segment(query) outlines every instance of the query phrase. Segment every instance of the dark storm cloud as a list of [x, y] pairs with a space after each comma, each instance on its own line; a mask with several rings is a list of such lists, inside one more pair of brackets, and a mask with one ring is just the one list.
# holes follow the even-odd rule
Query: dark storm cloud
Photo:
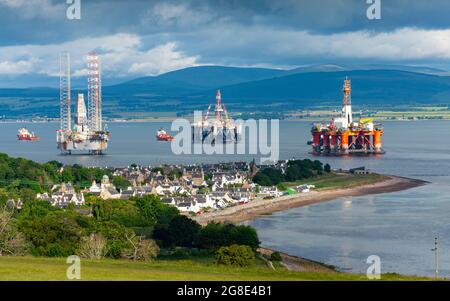
[[[116, 0], [81, 0], [82, 8], [82, 20], [70, 21], [66, 19], [65, 12], [67, 5], [65, 0], [0, 0], [0, 18], [2, 25], [0, 32], [0, 43], [4, 45], [30, 43], [42, 43], [59, 42], [87, 36], [111, 34], [119, 32], [131, 32], [139, 34], [170, 33], [187, 32], [220, 23], [237, 24], [248, 26], [256, 25], [297, 30], [306, 30], [319, 33], [332, 33], [367, 29], [377, 31], [384, 31], [402, 27], [417, 27], [431, 29], [449, 28], [450, 24], [448, 17], [450, 10], [450, 1], [444, 0], [415, 1], [409, 0], [382, 0], [382, 20], [370, 21], [365, 17], [368, 5], [365, 0], [213, 0], [170, 1]], [[170, 10], [170, 6], [180, 8]]]
[[382, 19], [371, 21], [366, 18], [367, 0], [209, 0], [157, 0], [153, 1], [127, 0], [81, 0], [81, 20], [68, 20], [66, 16], [67, 0], [0, 0], [0, 74], [56, 74], [57, 68], [53, 63], [59, 50], [68, 50], [74, 53], [74, 74], [80, 76], [84, 75], [82, 53], [91, 49], [97, 49], [105, 59], [105, 68], [116, 76], [137, 76], [145, 74], [155, 74], [192, 65], [207, 64], [289, 67], [305, 64], [334, 62], [341, 63], [361, 63], [394, 62], [421, 64], [431, 62], [435, 64], [446, 64], [450, 57], [450, 22], [447, 15], [450, 10], [450, 1], [444, 0], [415, 1], [409, 0], [382, 0]]

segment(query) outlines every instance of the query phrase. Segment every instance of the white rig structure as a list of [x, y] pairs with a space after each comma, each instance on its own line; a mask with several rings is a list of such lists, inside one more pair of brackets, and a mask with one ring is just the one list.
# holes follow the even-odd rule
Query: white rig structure
[[230, 119], [225, 105], [221, 102], [221, 94], [220, 90], [217, 90], [216, 97], [216, 101], [214, 113], [216, 118], [208, 119], [212, 104], [210, 104], [204, 118], [199, 122], [192, 124], [192, 138], [193, 142], [212, 143], [220, 142], [227, 143], [240, 141], [242, 137], [242, 124], [236, 124]]
[[88, 107], [87, 111], [83, 94], [78, 94], [73, 129], [71, 121], [71, 103], [70, 80], [70, 55], [66, 52], [61, 54], [60, 59], [60, 128], [57, 132], [57, 145], [63, 154], [72, 154], [73, 151], [88, 151], [89, 154], [101, 154], [107, 149], [109, 137], [109, 132], [103, 129], [102, 120], [101, 76], [100, 69], [100, 60], [98, 55], [93, 52], [89, 53], [87, 57], [88, 65]]

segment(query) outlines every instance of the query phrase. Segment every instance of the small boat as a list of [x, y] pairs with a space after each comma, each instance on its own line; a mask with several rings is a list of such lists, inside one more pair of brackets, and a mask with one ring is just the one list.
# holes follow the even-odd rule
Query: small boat
[[156, 137], [157, 141], [171, 141], [175, 140], [175, 138], [168, 134], [165, 130], [161, 129], [157, 131]]
[[33, 132], [29, 132], [28, 129], [24, 128], [20, 128], [18, 131], [17, 138], [18, 140], [23, 141], [35, 141], [40, 139], [40, 138], [36, 136]]

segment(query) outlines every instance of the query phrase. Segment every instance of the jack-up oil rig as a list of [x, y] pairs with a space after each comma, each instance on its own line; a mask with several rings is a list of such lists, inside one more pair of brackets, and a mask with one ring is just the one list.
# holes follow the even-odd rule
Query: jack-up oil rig
[[374, 124], [373, 118], [362, 118], [357, 122], [353, 122], [352, 117], [351, 94], [351, 81], [345, 78], [343, 88], [343, 98], [342, 113], [341, 117], [337, 118], [331, 120], [330, 124], [314, 124], [311, 131], [312, 137], [312, 153], [318, 155], [349, 155], [358, 154], [363, 155], [384, 154], [381, 138], [383, 134], [383, 127], [379, 124]]
[[217, 90], [216, 95], [216, 102], [214, 112], [215, 118], [209, 119], [209, 114], [211, 110], [212, 104], [210, 104], [204, 117], [201, 121], [192, 124], [192, 138], [193, 142], [211, 143], [212, 144], [219, 142], [227, 143], [234, 142], [239, 142], [242, 136], [242, 125], [234, 123], [232, 119], [230, 119], [226, 107], [221, 100], [221, 94], [220, 90]]
[[63, 154], [72, 154], [73, 151], [87, 151], [89, 154], [100, 155], [107, 149], [109, 137], [109, 131], [105, 130], [102, 123], [102, 107], [101, 84], [100, 59], [96, 53], [90, 52], [87, 57], [88, 81], [88, 110], [86, 107], [83, 94], [78, 94], [75, 114], [75, 118], [73, 128], [71, 121], [71, 102], [70, 79], [70, 57], [69, 53], [62, 53], [60, 56], [60, 128], [57, 132], [57, 146]]

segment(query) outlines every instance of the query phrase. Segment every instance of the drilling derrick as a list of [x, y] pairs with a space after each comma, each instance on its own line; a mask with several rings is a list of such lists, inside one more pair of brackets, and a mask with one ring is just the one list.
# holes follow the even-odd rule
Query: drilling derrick
[[60, 131], [65, 132], [69, 132], [71, 129], [71, 106], [70, 83], [70, 56], [68, 52], [64, 52], [60, 54]]
[[223, 110], [221, 104], [221, 95], [220, 90], [217, 90], [216, 95], [216, 99], [215, 114], [216, 120], [220, 122], [222, 119], [222, 114]]
[[346, 121], [349, 126], [352, 122], [352, 118], [351, 97], [351, 82], [347, 77], [344, 81], [343, 92], [343, 99], [342, 116]]
[[358, 122], [354, 122], [352, 118], [351, 87], [351, 81], [346, 77], [343, 86], [343, 99], [342, 104], [341, 117], [336, 118], [331, 120], [330, 124], [315, 124], [311, 130], [312, 138], [312, 153], [318, 155], [345, 155], [360, 154], [364, 155], [377, 154], [385, 154], [382, 148], [381, 137], [384, 131], [380, 124], [374, 124], [373, 119], [369, 118], [361, 118]]
[[93, 131], [102, 131], [102, 120], [101, 107], [102, 103], [101, 94], [101, 85], [100, 66], [100, 62], [99, 57], [95, 52], [90, 52], [87, 57], [88, 75], [88, 124], [89, 128]]
[[78, 132], [82, 132], [86, 130], [87, 128], [87, 116], [86, 107], [84, 99], [84, 94], [80, 93], [78, 94], [74, 123], [74, 130]]

